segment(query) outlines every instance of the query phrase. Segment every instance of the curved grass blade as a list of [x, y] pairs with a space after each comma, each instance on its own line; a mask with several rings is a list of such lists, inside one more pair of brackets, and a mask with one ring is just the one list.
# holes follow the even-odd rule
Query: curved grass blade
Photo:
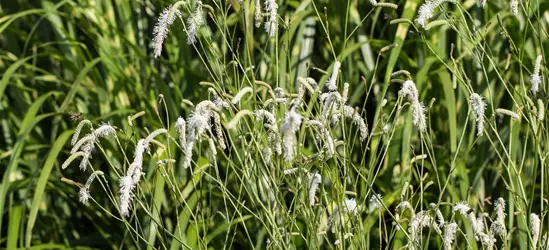
[[63, 147], [72, 135], [74, 130], [69, 130], [62, 133], [54, 142], [42, 169], [35, 192], [33, 198], [32, 203], [29, 214], [29, 219], [27, 225], [25, 237], [26, 245], [27, 249], [31, 247], [32, 231], [38, 214], [38, 210], [45, 190], [46, 185], [52, 169], [54, 165], [57, 161], [58, 156]]

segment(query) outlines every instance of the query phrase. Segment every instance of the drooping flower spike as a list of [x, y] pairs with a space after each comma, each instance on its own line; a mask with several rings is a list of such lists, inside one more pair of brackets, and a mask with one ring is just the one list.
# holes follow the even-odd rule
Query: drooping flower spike
[[266, 0], [265, 3], [265, 10], [268, 15], [268, 19], [265, 23], [265, 31], [268, 33], [269, 37], [274, 37], [276, 34], [278, 30], [278, 12], [277, 14], [278, 6], [275, 0]]
[[474, 93], [470, 95], [470, 101], [472, 109], [476, 119], [477, 127], [477, 136], [481, 136], [483, 134], [484, 128], [484, 118], [486, 107], [487, 105], [480, 94]]
[[196, 43], [198, 34], [200, 27], [204, 25], [203, 10], [202, 3], [201, 1], [197, 1], [196, 7], [193, 13], [188, 17], [187, 22], [187, 44], [191, 45], [192, 44]]
[[418, 13], [418, 18], [417, 16], [416, 22], [424, 28], [426, 27], [427, 23], [428, 20], [433, 17], [433, 13], [435, 9], [445, 2], [456, 3], [456, 0], [427, 0], [424, 4], [420, 6]]
[[419, 96], [418, 91], [415, 84], [412, 80], [408, 80], [403, 83], [402, 89], [398, 93], [401, 98], [407, 97], [407, 99], [411, 102], [412, 112], [412, 123], [419, 128], [420, 131], [423, 132], [425, 131], [427, 126], [426, 121], [425, 108], [422, 102], [419, 101]]
[[175, 4], [166, 8], [160, 15], [156, 24], [153, 30], [153, 45], [152, 45], [154, 52], [154, 56], [155, 58], [159, 57], [162, 51], [164, 41], [167, 36], [169, 32], [169, 26], [175, 21], [177, 17], [181, 16], [181, 12], [177, 8], [185, 2], [180, 1]]
[[531, 86], [532, 84], [531, 89], [534, 94], [535, 94], [539, 91], [539, 87], [541, 83], [542, 85], [542, 78], [540, 75], [541, 66], [542, 60], [542, 55], [539, 55], [536, 59], [534, 67], [534, 70], [530, 78]]
[[128, 168], [126, 175], [121, 177], [120, 182], [120, 188], [119, 192], [120, 200], [120, 212], [123, 217], [129, 216], [130, 207], [133, 196], [132, 192], [139, 182], [141, 178], [142, 174], [143, 164], [143, 154], [150, 151], [150, 144], [154, 138], [161, 134], [167, 133], [167, 129], [158, 129], [149, 134], [146, 138], [138, 140], [134, 153], [134, 158], [132, 162]]
[[99, 176], [103, 176], [105, 174], [101, 171], [94, 171], [89, 177], [87, 181], [84, 186], [81, 187], [79, 191], [79, 201], [84, 204], [87, 203], [90, 197], [90, 188], [92, 183], [95, 178]]
[[[87, 170], [88, 163], [92, 152], [95, 147], [95, 143], [98, 143], [98, 138], [105, 137], [116, 134], [116, 130], [109, 124], [103, 124], [99, 127], [80, 139], [78, 141], [78, 136], [80, 133], [83, 126], [84, 125], [89, 123], [89, 121], [82, 121], [78, 126], [73, 136], [72, 141], [77, 141], [72, 145], [74, 145], [70, 152], [72, 156], [63, 164], [66, 168], [70, 162], [78, 156], [82, 156], [82, 160], [79, 167], [83, 171]], [[81, 154], [78, 152], [82, 152]]]

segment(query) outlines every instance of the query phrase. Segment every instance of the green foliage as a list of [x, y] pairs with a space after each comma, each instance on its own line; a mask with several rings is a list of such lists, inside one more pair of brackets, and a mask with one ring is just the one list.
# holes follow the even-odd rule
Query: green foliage
[[[475, 223], [452, 208], [464, 200], [478, 218], [483, 214], [487, 234], [497, 218], [493, 204], [500, 197], [505, 198], [507, 236], [496, 236], [496, 246], [508, 249], [531, 249], [535, 240], [530, 221], [533, 212], [542, 219], [537, 249], [547, 246], [548, 135], [545, 111], [548, 90], [544, 48], [548, 41], [547, 2], [519, 1], [519, 16], [510, 15], [509, 2], [498, 0], [488, 1], [483, 9], [476, 1], [441, 4], [424, 30], [416, 21], [422, 0], [397, 0], [397, 10], [361, 0], [287, 0], [278, 2], [278, 32], [270, 38], [263, 25], [255, 27], [255, 0], [204, 0], [204, 25], [198, 29], [197, 43], [187, 45], [191, 22], [186, 21], [199, 3], [190, 0], [178, 7], [181, 14], [170, 27], [160, 58], [153, 58], [153, 29], [161, 12], [174, 3], [169, 1], [139, 0], [95, 1], [91, 0], [39, 1], [13, 0], [0, 4], [0, 169], [4, 169], [0, 186], [0, 246], [8, 248], [191, 249], [303, 249], [357, 249], [444, 248], [443, 234], [451, 221], [459, 226], [452, 248], [488, 248], [476, 239]], [[209, 129], [194, 145], [190, 168], [184, 168], [186, 152], [173, 125], [180, 116], [188, 121], [202, 100], [223, 101], [230, 104], [218, 113], [224, 140]], [[358, 123], [346, 120], [335, 126], [323, 121], [324, 130], [308, 125], [309, 120], [321, 120], [324, 102], [321, 98], [337, 60], [342, 63], [336, 83], [338, 93], [349, 83], [348, 106], [367, 122], [370, 134], [361, 142]], [[266, 157], [264, 150], [270, 148], [269, 129], [251, 113], [259, 108], [272, 111], [279, 131], [292, 108], [304, 119], [295, 132], [295, 157], [289, 162], [283, 155]], [[116, 129], [116, 135], [93, 139], [94, 148], [86, 171], [77, 168], [78, 157], [66, 170], [60, 167], [71, 154], [70, 138], [80, 119], [89, 119], [93, 125], [83, 129], [80, 138], [107, 122]], [[129, 218], [120, 214], [120, 179], [127, 174], [140, 140], [161, 127], [169, 131], [151, 142], [143, 161], [143, 175], [134, 190]], [[413, 80], [426, 109], [427, 129], [423, 133], [412, 124], [414, 101], [397, 94], [406, 80]], [[474, 92], [483, 96], [487, 104], [483, 136], [477, 136], [477, 117], [468, 99]], [[435, 220], [438, 209], [448, 223], [431, 223], [414, 239], [411, 221], [423, 211]], [[79, 202], [79, 191], [92, 172], [98, 170], [105, 172], [90, 187], [91, 200], [85, 204]], [[300, 107], [289, 103], [298, 96], [307, 76], [321, 84], [318, 92], [306, 90]], [[542, 55], [540, 92], [532, 92], [531, 80], [537, 55]], [[309, 195], [313, 172], [322, 176], [311, 207]], [[231, 104], [231, 99], [244, 87], [253, 88], [239, 103]], [[356, 215], [342, 204], [353, 197], [358, 205]], [[287, 97], [285, 104], [267, 105], [269, 97]], [[327, 155], [328, 134], [334, 139], [335, 155]], [[415, 213], [395, 209], [407, 201]], [[509, 111], [520, 115], [520, 120], [508, 117]], [[283, 89], [288, 96], [278, 96], [277, 87]], [[393, 76], [400, 69], [410, 73]], [[264, 12], [262, 22], [270, 17]], [[333, 110], [342, 113], [342, 106]]]

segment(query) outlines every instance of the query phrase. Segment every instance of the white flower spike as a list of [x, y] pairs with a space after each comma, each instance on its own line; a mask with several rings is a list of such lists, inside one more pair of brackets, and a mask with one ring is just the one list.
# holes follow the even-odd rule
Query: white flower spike
[[483, 134], [484, 128], [484, 118], [486, 107], [487, 105], [480, 94], [474, 93], [470, 95], [470, 101], [473, 112], [476, 118], [477, 128], [477, 136], [481, 136]]

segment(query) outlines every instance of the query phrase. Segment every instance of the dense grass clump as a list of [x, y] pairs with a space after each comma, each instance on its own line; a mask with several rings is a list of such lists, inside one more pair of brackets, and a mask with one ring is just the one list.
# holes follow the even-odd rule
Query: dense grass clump
[[493, 1], [399, 0], [395, 2], [310, 0], [306, 1], [259, 0], [111, 1], [13, 1], [0, 5], [0, 165], [3, 169], [0, 187], [0, 246], [5, 248], [258, 249], [549, 249], [547, 206], [549, 135], [545, 110], [548, 90], [544, 48], [548, 45], [548, 4], [538, 1]]

